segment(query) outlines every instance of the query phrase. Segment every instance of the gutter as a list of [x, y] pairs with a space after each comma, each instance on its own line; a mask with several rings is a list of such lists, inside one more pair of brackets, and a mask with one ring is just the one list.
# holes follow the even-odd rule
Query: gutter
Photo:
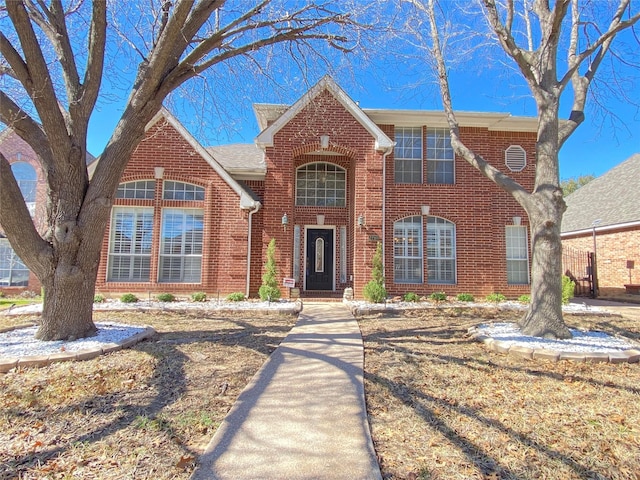
[[[640, 221], [634, 221], [630, 222], [616, 224], [608, 225], [600, 227], [595, 226], [595, 233], [606, 232], [621, 229], [636, 227], [640, 226]], [[561, 238], [591, 234], [594, 232], [594, 227], [589, 227], [589, 228], [578, 230], [563, 232], [560, 233]]]
[[252, 236], [252, 216], [259, 211], [262, 205], [259, 201], [256, 201], [253, 206], [253, 208], [249, 210], [248, 217], [248, 229], [247, 252], [247, 257], [246, 280], [246, 286], [245, 297], [249, 299], [250, 291], [251, 260]]

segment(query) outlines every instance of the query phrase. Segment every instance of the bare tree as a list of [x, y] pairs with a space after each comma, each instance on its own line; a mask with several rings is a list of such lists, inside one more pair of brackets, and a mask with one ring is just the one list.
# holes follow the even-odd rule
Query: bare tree
[[[270, 47], [283, 46], [279, 51], [300, 58], [323, 51], [347, 50], [356, 23], [351, 14], [328, 1], [263, 0], [258, 2], [234, 2], [222, 0], [156, 0], [141, 2], [11, 0], [0, 3], [0, 77], [0, 119], [30, 145], [39, 157], [47, 186], [46, 229], [42, 234], [34, 226], [7, 159], [0, 155], [0, 224], [15, 250], [43, 285], [45, 293], [41, 326], [35, 336], [44, 340], [79, 338], [92, 335], [96, 330], [92, 317], [92, 305], [101, 247], [116, 189], [132, 152], [143, 137], [145, 126], [160, 109], [165, 98], [186, 82], [213, 68], [239, 59], [259, 63], [267, 57]], [[140, 60], [122, 115], [105, 148], [91, 181], [85, 164], [89, 119], [96, 106], [104, 76], [108, 74], [106, 59], [115, 48], [113, 33], [117, 29]], [[138, 12], [121, 12], [134, 5]]]
[[[426, 14], [433, 58], [435, 62], [444, 108], [449, 124], [453, 147], [458, 154], [484, 175], [513, 196], [526, 211], [529, 217], [532, 246], [531, 304], [519, 323], [523, 333], [536, 336], [568, 339], [571, 335], [563, 320], [561, 302], [562, 251], [560, 236], [561, 219], [566, 207], [560, 185], [558, 153], [563, 144], [584, 120], [588, 94], [593, 85], [596, 73], [607, 56], [613, 56], [612, 43], [619, 33], [633, 27], [640, 19], [640, 12], [633, 11], [630, 0], [619, 0], [607, 17], [605, 6], [611, 6], [609, 2], [596, 2], [596, 7], [604, 7], [598, 14], [586, 18], [590, 2], [575, 0], [558, 0], [552, 3], [544, 0], [519, 1], [509, 0], [497, 4], [495, 0], [481, 0], [484, 16], [490, 29], [507, 57], [512, 60], [529, 88], [537, 106], [538, 118], [536, 153], [536, 173], [534, 189], [530, 193], [513, 179], [500, 171], [481, 156], [465, 146], [460, 137], [458, 125], [453, 107], [442, 43], [441, 27], [437, 0], [408, 0], [420, 12]], [[572, 109], [568, 118], [560, 121], [560, 101], [562, 96], [572, 96]]]

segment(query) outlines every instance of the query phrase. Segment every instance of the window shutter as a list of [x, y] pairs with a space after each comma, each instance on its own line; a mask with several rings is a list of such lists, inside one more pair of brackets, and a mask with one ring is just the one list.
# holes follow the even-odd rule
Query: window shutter
[[520, 172], [525, 168], [526, 164], [526, 152], [521, 146], [517, 145], [512, 145], [507, 148], [505, 152], [505, 163], [509, 170], [515, 172]]

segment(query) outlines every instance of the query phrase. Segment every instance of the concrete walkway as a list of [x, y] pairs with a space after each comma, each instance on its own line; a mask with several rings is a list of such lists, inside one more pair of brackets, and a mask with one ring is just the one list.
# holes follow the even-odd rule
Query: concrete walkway
[[363, 373], [363, 343], [357, 323], [345, 305], [338, 303], [306, 304], [296, 325], [243, 391], [209, 444], [191, 478], [195, 480], [216, 479], [277, 479], [282, 480], [381, 479], [369, 431], [364, 398]]

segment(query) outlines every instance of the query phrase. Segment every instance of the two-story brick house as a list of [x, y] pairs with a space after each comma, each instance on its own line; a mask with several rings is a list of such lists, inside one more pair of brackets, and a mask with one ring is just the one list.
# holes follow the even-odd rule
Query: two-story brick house
[[[362, 109], [329, 77], [325, 77], [292, 105], [254, 105], [260, 131], [254, 144], [205, 148], [165, 109], [148, 124], [146, 138], [138, 145], [123, 176], [105, 238], [97, 289], [106, 292], [205, 292], [222, 295], [239, 290], [255, 296], [260, 285], [267, 243], [276, 238], [278, 268], [282, 278], [294, 278], [302, 296], [340, 296], [346, 287], [352, 287], [357, 298], [370, 278], [372, 256], [379, 241], [383, 245], [386, 286], [390, 294], [435, 292], [485, 294], [498, 291], [513, 297], [529, 291], [529, 246], [526, 215], [517, 202], [453, 153], [444, 114], [436, 111]], [[462, 140], [529, 190], [534, 186], [536, 119], [501, 114], [459, 112]]]

